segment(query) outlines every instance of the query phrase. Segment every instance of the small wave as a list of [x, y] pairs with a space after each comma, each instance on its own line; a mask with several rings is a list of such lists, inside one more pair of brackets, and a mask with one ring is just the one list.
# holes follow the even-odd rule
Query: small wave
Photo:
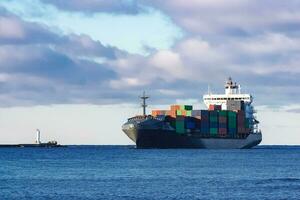
[[272, 178], [259, 180], [258, 183], [263, 183], [261, 184], [265, 183], [278, 182], [300, 182], [300, 178], [286, 177], [288, 178]]

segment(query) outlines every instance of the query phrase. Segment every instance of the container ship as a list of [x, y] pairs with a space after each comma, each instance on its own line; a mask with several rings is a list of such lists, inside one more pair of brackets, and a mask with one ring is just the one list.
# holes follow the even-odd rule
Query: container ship
[[138, 115], [129, 119], [121, 128], [129, 138], [136, 144], [136, 148], [198, 148], [221, 149], [236, 149], [251, 148], [259, 144], [262, 140], [262, 135], [258, 126], [259, 122], [256, 118], [254, 109], [252, 104], [253, 100], [252, 94], [241, 94], [241, 86], [237, 84], [229, 77], [225, 85], [225, 94], [213, 94], [210, 92], [202, 97], [207, 109], [201, 110], [194, 110], [192, 105], [171, 105], [169, 110], [152, 110], [151, 115], [146, 115], [146, 101], [149, 97], [144, 94], [140, 98], [142, 99], [143, 115]]

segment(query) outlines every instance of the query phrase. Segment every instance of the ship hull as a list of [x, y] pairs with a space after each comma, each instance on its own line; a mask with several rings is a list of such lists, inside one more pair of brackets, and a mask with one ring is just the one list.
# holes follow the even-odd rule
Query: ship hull
[[194, 134], [178, 134], [171, 130], [163, 130], [158, 128], [152, 129], [142, 128], [141, 126], [133, 125], [132, 124], [131, 128], [123, 128], [123, 130], [130, 139], [135, 143], [137, 148], [194, 148], [217, 149], [236, 149], [251, 148], [257, 145], [261, 142], [262, 138], [261, 133], [250, 134], [244, 138], [217, 138], [207, 137], [205, 138], [199, 135]]

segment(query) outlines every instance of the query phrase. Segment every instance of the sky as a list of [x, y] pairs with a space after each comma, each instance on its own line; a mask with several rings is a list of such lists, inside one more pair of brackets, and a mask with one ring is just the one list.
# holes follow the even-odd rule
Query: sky
[[176, 103], [191, 103], [199, 108], [203, 108], [202, 95], [206, 93], [208, 85], [214, 93], [223, 93], [225, 79], [230, 76], [242, 86], [242, 91], [254, 95], [254, 104], [263, 134], [263, 144], [300, 144], [300, 49], [300, 2], [296, 0], [285, 1], [277, 0], [195, 0], [168, 0], [164, 1], [152, 0], [67, 0], [0, 0], [0, 143], [26, 143], [34, 141], [36, 128], [40, 128], [43, 141], [55, 139], [64, 144], [133, 144], [121, 130], [121, 125], [130, 117], [141, 112], [138, 96], [145, 90], [151, 96], [149, 109], [158, 108], [168, 109], [168, 105]]

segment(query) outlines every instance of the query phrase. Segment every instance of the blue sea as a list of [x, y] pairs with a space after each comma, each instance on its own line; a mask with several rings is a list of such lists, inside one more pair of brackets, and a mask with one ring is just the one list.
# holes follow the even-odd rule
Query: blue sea
[[263, 146], [246, 150], [217, 150], [195, 149], [166, 149], [162, 150], [154, 149], [136, 149], [132, 146], [71, 146], [67, 148], [0, 148], [0, 199], [115, 199], [139, 199], [143, 200], [152, 199], [263, 199], [300, 199], [300, 147], [282, 146]]

